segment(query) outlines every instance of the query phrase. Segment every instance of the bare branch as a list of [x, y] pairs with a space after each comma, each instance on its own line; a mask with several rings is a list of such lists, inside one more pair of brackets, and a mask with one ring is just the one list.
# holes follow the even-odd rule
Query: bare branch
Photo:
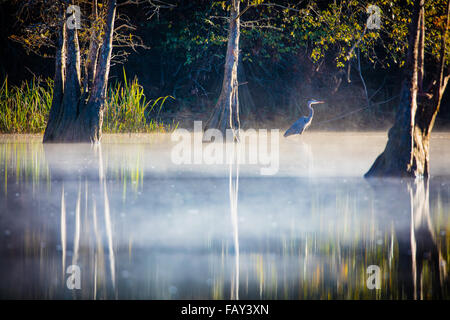
[[[245, 9], [241, 11], [237, 17], [234, 19], [236, 20], [240, 18], [243, 14], [251, 8], [254, 7], [260, 6], [275, 7], [280, 8], [286, 10], [297, 12], [300, 12], [300, 10], [295, 8], [285, 6], [277, 4], [271, 3], [261, 3], [259, 4], [252, 4], [248, 5]], [[300, 3], [302, 2], [301, 0]]]

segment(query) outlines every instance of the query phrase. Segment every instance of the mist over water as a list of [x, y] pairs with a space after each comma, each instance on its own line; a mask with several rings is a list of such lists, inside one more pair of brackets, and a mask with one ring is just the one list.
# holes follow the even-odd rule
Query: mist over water
[[[387, 143], [386, 133], [342, 133], [308, 132], [301, 136], [279, 137], [279, 166], [275, 175], [260, 175], [261, 164], [238, 163], [177, 165], [171, 160], [174, 143], [169, 134], [135, 135], [106, 135], [101, 145], [41, 144], [40, 138], [0, 136], [0, 298], [129, 299], [361, 299], [450, 298], [448, 272], [450, 236], [450, 134], [436, 132], [431, 139], [431, 179], [414, 181], [390, 179], [370, 181], [361, 178]], [[381, 289], [367, 288], [367, 268], [375, 264], [381, 269]], [[80, 266], [80, 289], [72, 290], [67, 287], [67, 266]], [[244, 153], [251, 149], [246, 139]]]

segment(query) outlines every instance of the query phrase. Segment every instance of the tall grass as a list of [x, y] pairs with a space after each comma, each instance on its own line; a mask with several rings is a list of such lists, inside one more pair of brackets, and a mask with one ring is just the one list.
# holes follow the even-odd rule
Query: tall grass
[[138, 82], [137, 76], [132, 81], [128, 81], [124, 70], [124, 83], [117, 82], [111, 86], [108, 92], [106, 111], [104, 115], [103, 131], [109, 133], [150, 132], [158, 131], [163, 132], [171, 129], [170, 126], [166, 126], [160, 121], [150, 118], [150, 113], [157, 110], [157, 117], [165, 102], [169, 98], [173, 98], [172, 96], [160, 97], [154, 100], [147, 101], [143, 88]]
[[9, 87], [7, 77], [0, 88], [0, 132], [7, 133], [40, 133], [45, 129], [46, 123], [50, 109], [53, 93], [53, 82], [51, 79], [43, 80], [39, 78], [35, 78], [29, 82], [25, 82], [20, 86], [15, 86]]
[[[107, 98], [106, 109], [104, 116], [103, 129], [104, 133], [133, 133], [166, 132], [177, 127], [173, 124], [167, 125], [150, 117], [153, 111], [157, 118], [167, 99], [174, 97], [168, 96], [147, 101], [143, 88], [135, 77], [132, 81], [128, 81], [124, 70], [124, 84], [117, 82], [109, 87]], [[1, 86], [0, 91], [0, 133], [43, 133], [47, 122], [53, 95], [53, 83], [51, 79], [43, 80], [37, 77], [19, 86], [9, 86], [7, 77]]]

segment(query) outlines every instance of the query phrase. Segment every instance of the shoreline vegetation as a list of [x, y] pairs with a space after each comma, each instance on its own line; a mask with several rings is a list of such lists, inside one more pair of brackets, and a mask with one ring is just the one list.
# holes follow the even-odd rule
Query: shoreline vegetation
[[[202, 109], [196, 110], [183, 108], [176, 112], [163, 108], [167, 102], [178, 102], [173, 96], [169, 95], [148, 100], [145, 94], [145, 89], [139, 82], [137, 76], [129, 80], [124, 69], [122, 81], [111, 82], [107, 92], [107, 102], [103, 122], [103, 134], [160, 133], [171, 132], [179, 127], [192, 131], [194, 119], [206, 123], [208, 114]], [[19, 85], [10, 85], [7, 76], [0, 86], [0, 134], [43, 134], [46, 127], [53, 97], [53, 79], [35, 76], [30, 80], [24, 81]], [[338, 131], [343, 132], [367, 132], [380, 131], [384, 132], [391, 127], [394, 119], [394, 112], [375, 112], [374, 108], [366, 108], [357, 113], [347, 105], [342, 105], [341, 108], [318, 113], [309, 131], [320, 132]], [[279, 128], [282, 132], [292, 123], [291, 114], [276, 112], [267, 115], [267, 111], [263, 107], [258, 114], [252, 113], [241, 117], [244, 121], [240, 129]], [[437, 117], [436, 132], [446, 132], [450, 129], [447, 124], [447, 118]], [[303, 115], [300, 109], [293, 118]], [[365, 130], [361, 130], [361, 123], [364, 123]]]
[[[174, 121], [170, 122], [165, 122], [161, 119], [160, 114], [166, 101], [174, 98], [170, 96], [159, 97], [155, 99], [147, 100], [143, 88], [139, 83], [137, 77], [128, 81], [124, 70], [124, 81], [112, 83], [109, 87], [107, 94], [107, 104], [104, 116], [103, 127], [103, 133], [137, 133], [170, 132], [177, 128], [178, 124]], [[47, 123], [52, 102], [53, 92], [53, 79], [45, 79], [38, 77], [34, 77], [29, 81], [24, 81], [20, 86], [10, 86], [6, 77], [0, 88], [0, 134], [43, 134]]]
[[[147, 12], [135, 2], [101, 1], [83, 1], [78, 4], [84, 23], [82, 28], [73, 31], [64, 27], [64, 1], [6, 1], [0, 5], [4, 17], [0, 73], [0, 87], [8, 75], [7, 83], [20, 87], [18, 98], [23, 97], [24, 106], [6, 102], [3, 88], [0, 104], [7, 105], [1, 115], [0, 132], [43, 132], [52, 94], [33, 87], [48, 87], [46, 78], [54, 76], [54, 105], [61, 105], [62, 114], [69, 114], [66, 123], [58, 123], [63, 118], [57, 113], [55, 122], [49, 120], [48, 140], [95, 140], [102, 135], [96, 128], [101, 117], [104, 121], [103, 133], [170, 131], [176, 126], [192, 130], [194, 120], [200, 120], [208, 127], [229, 125], [228, 109], [238, 111], [231, 113], [242, 129], [277, 128], [284, 130], [300, 117], [308, 115], [306, 103], [309, 99], [325, 100], [326, 104], [316, 111], [309, 131], [360, 131], [387, 130], [393, 126], [400, 101], [402, 85], [410, 67], [407, 61], [411, 26], [415, 1], [379, 1], [374, 4], [381, 12], [381, 24], [368, 28], [368, 6], [373, 3], [350, 0], [325, 2], [317, 1], [301, 1], [295, 4], [284, 1], [202, 1], [177, 0], [166, 6], [152, 5]], [[423, 8], [426, 33], [423, 50], [427, 72], [423, 88], [429, 89], [440, 77], [435, 73], [442, 60], [446, 76], [448, 72], [450, 39], [448, 35], [447, 0], [424, 1]], [[449, 91], [442, 90], [442, 107], [437, 115], [435, 130], [450, 129]], [[81, 69], [80, 78], [74, 76], [77, 68], [62, 73], [60, 58], [67, 64], [74, 56], [81, 59], [68, 64]], [[98, 96], [106, 87], [112, 107], [103, 111], [109, 102]], [[94, 101], [102, 102], [94, 108], [88, 107], [86, 97], [80, 97], [82, 92]], [[76, 39], [73, 49], [61, 51], [69, 42], [69, 34]], [[92, 62], [101, 56], [101, 68], [97, 69]], [[98, 45], [109, 49], [99, 56]], [[75, 91], [62, 90], [61, 82]], [[110, 35], [103, 30], [121, 30]], [[125, 80], [124, 67], [132, 81]], [[98, 71], [99, 76], [94, 87], [94, 75]], [[37, 119], [26, 118], [33, 111]], [[22, 81], [32, 84], [31, 91]], [[132, 95], [125, 93], [138, 87]], [[231, 107], [224, 104], [234, 100]], [[94, 123], [90, 129], [82, 127]], [[37, 74], [42, 80], [32, 79]], [[97, 112], [79, 112], [93, 109]], [[228, 53], [238, 53], [234, 58]], [[71, 110], [75, 104], [79, 110]]]
[[[103, 122], [103, 133], [107, 134], [124, 133], [137, 133], [170, 132], [180, 127], [190, 130], [194, 120], [208, 121], [203, 110], [197, 112], [185, 109], [175, 113], [171, 112], [165, 112], [164, 106], [167, 101], [175, 101], [174, 97], [170, 95], [148, 100], [144, 92], [144, 88], [139, 82], [136, 76], [132, 80], [128, 80], [125, 72], [123, 72], [123, 81], [117, 81], [110, 84], [107, 94], [107, 102]], [[28, 81], [24, 81], [19, 85], [9, 85], [7, 76], [0, 87], [0, 134], [43, 134], [46, 127], [52, 102], [53, 92], [53, 80], [49, 78], [45, 79], [36, 76]], [[246, 120], [241, 129], [256, 128], [279, 128], [283, 130], [290, 124], [291, 120], [288, 114], [275, 113], [263, 121], [256, 115], [242, 116]], [[344, 131], [356, 131], [355, 123], [350, 116], [336, 124], [330, 123], [325, 127], [320, 123], [325, 119], [332, 118], [333, 114], [328, 115], [318, 115], [318, 121], [311, 126], [311, 131], [327, 131], [331, 130]], [[386, 130], [391, 124], [390, 119], [382, 121], [380, 119], [371, 126], [366, 131]]]

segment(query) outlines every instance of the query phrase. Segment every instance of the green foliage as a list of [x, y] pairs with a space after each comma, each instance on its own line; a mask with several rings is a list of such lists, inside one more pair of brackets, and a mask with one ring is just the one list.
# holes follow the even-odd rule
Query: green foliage
[[208, 60], [212, 62], [217, 59], [223, 59], [225, 55], [219, 50], [227, 43], [227, 33], [215, 17], [221, 12], [221, 8], [213, 5], [204, 11], [197, 11], [185, 21], [181, 24], [168, 21], [162, 21], [157, 27], [168, 28], [164, 30], [164, 38], [159, 45], [167, 52], [178, 58], [184, 59], [183, 65], [190, 66], [198, 62]]
[[[445, 26], [446, 17], [443, 13], [445, 12], [446, 8], [446, 0], [434, 0], [432, 1], [425, 1], [425, 5], [426, 33], [425, 42], [426, 54], [429, 54], [433, 57], [438, 57], [439, 55], [443, 33]], [[447, 65], [450, 65], [450, 30], [446, 30], [446, 59]]]
[[[357, 53], [361, 52], [361, 63], [369, 88], [379, 86], [384, 76], [393, 76], [405, 63], [409, 34], [408, 25], [411, 20], [412, 0], [338, 0], [334, 1], [240, 0], [241, 15], [240, 56], [240, 82], [248, 84], [239, 91], [251, 90], [250, 106], [267, 107], [272, 111], [291, 102], [293, 87], [301, 95], [307, 94], [299, 88], [299, 83], [304, 83], [313, 88], [334, 88], [335, 78], [340, 80]], [[145, 86], [152, 96], [164, 96], [170, 93], [179, 103], [170, 105], [175, 109], [189, 108], [195, 112], [203, 112], [214, 105], [221, 88], [228, 35], [230, 0], [211, 1], [174, 0], [175, 7], [159, 11], [156, 18], [143, 21], [136, 17], [140, 33], [151, 50], [139, 52], [139, 60], [149, 61], [144, 68], [139, 62], [134, 67], [136, 72], [151, 85]], [[440, 48], [446, 0], [426, 0], [425, 4], [426, 18], [426, 57], [427, 69], [435, 64]], [[135, 130], [148, 115], [152, 102], [146, 107], [135, 102], [136, 96], [132, 96], [133, 101], [124, 103], [133, 103], [134, 109], [110, 109], [105, 131], [114, 130]], [[381, 30], [364, 30], [368, 17], [367, 8], [370, 4], [377, 5], [381, 10]], [[133, 119], [133, 123], [128, 126], [109, 121], [119, 115], [123, 119]], [[128, 91], [130, 86], [135, 95], [139, 91], [130, 82], [114, 89]], [[87, 40], [90, 32], [80, 31], [80, 37]], [[116, 90], [114, 99], [125, 99]], [[369, 76], [369, 69], [377, 73], [377, 77]], [[384, 68], [392, 68], [394, 72], [386, 74]], [[246, 101], [241, 101], [241, 110], [245, 110]], [[450, 49], [450, 34], [448, 35], [448, 48]], [[450, 62], [450, 50], [446, 50], [449, 58]]]
[[[52, 102], [53, 92], [53, 83], [52, 79], [42, 80], [38, 77], [29, 82], [25, 82], [20, 86], [9, 87], [6, 79], [0, 89], [0, 133], [43, 133], [45, 129]], [[147, 101], [142, 88], [139, 84], [137, 78], [132, 81], [128, 82], [124, 71], [125, 84], [116, 83], [110, 87], [107, 99], [107, 106], [104, 116], [103, 131], [107, 133], [132, 133], [139, 132], [144, 133], [157, 131], [164, 132], [176, 128], [176, 124], [166, 125], [162, 122], [150, 117], [150, 112], [155, 111], [157, 117], [167, 99], [172, 96], [160, 97], [154, 100]]]
[[[292, 30], [290, 34], [299, 40], [302, 46], [309, 48], [310, 56], [314, 63], [318, 63], [325, 58], [333, 57], [337, 67], [341, 67], [355, 55], [355, 50], [350, 50], [355, 46], [373, 64], [378, 64], [384, 67], [389, 67], [393, 64], [401, 67], [405, 64], [409, 33], [408, 26], [411, 21], [412, 9], [413, 5], [412, 1], [392, 0], [364, 1], [348, 0], [333, 1], [325, 8], [320, 8], [317, 2], [313, 1], [297, 15], [290, 18], [291, 22], [289, 26]], [[445, 0], [425, 1], [426, 23], [426, 50], [428, 57], [437, 60], [445, 17]], [[369, 5], [375, 5], [380, 8], [381, 20], [380, 29], [365, 30], [368, 17], [367, 9]], [[446, 53], [450, 55], [450, 50]]]
[[[356, 50], [351, 50], [354, 44], [371, 63], [387, 67], [392, 65], [403, 66], [408, 44], [408, 25], [411, 20], [412, 1], [392, 0], [359, 1], [355, 0], [331, 1], [327, 6], [316, 0], [294, 7], [283, 1], [273, 1], [265, 3], [264, 1], [241, 1], [241, 11], [251, 6], [241, 18], [241, 44], [243, 60], [260, 64], [279, 61], [287, 54], [297, 54], [304, 51], [316, 65], [324, 59], [334, 60], [336, 67], [344, 67], [348, 60], [354, 57]], [[189, 17], [188, 21], [169, 21], [170, 29], [163, 47], [166, 52], [175, 51], [185, 58], [185, 65], [194, 65], [198, 63], [209, 65], [216, 63], [216, 57], [220, 60], [223, 56], [227, 38], [227, 19], [230, 1], [212, 1], [209, 6], [196, 6]], [[426, 1], [427, 36], [426, 41], [427, 51], [434, 57], [438, 56], [443, 26], [445, 19], [445, 0]], [[377, 5], [381, 11], [381, 29], [365, 29], [369, 15], [367, 9], [369, 5]], [[164, 27], [163, 22], [157, 27]]]
[[158, 131], [163, 132], [166, 130], [162, 122], [159, 122], [153, 119], [147, 120], [148, 114], [155, 110], [159, 113], [165, 102], [168, 98], [173, 98], [172, 96], [160, 97], [154, 100], [147, 101], [142, 86], [139, 84], [136, 76], [132, 81], [128, 81], [124, 69], [124, 84], [117, 82], [109, 88], [107, 100], [107, 106], [104, 117], [103, 131], [107, 133], [146, 132]]
[[9, 133], [39, 133], [44, 131], [51, 105], [53, 93], [53, 81], [49, 79], [43, 80], [39, 78], [35, 78], [29, 82], [25, 82], [20, 86], [9, 87], [7, 77], [0, 89], [0, 132]]

